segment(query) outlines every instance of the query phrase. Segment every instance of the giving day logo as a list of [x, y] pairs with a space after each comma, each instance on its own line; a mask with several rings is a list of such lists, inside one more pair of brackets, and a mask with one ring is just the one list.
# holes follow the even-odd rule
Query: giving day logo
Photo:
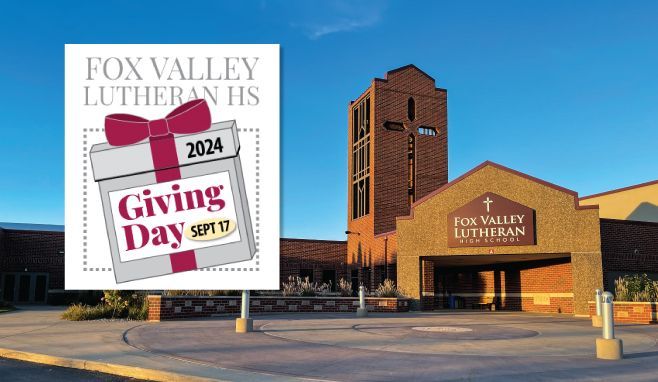
[[278, 289], [279, 203], [278, 45], [66, 45], [66, 289]]

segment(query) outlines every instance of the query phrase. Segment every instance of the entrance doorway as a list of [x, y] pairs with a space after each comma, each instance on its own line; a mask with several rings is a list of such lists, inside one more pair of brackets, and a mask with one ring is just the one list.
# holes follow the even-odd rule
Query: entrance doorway
[[17, 304], [35, 304], [47, 302], [48, 280], [48, 273], [38, 273], [18, 272], [16, 273], [3, 273], [1, 282], [2, 288], [2, 297], [5, 302], [11, 302]]
[[427, 282], [422, 287], [425, 294], [424, 309], [429, 310], [439, 308], [496, 309], [553, 313], [573, 313], [573, 276], [570, 253], [538, 254], [461, 255], [427, 257], [423, 259], [423, 281]]

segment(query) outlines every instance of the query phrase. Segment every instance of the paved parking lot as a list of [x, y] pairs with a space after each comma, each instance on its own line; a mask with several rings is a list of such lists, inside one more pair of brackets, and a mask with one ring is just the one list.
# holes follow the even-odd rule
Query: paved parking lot
[[137, 327], [128, 331], [125, 337], [128, 343], [143, 350], [206, 364], [220, 365], [228, 368], [327, 380], [373, 381], [405, 379], [423, 381], [450, 380], [544, 380], [565, 379], [588, 380], [657, 380], [658, 326], [625, 325], [617, 328], [618, 336], [623, 339], [627, 358], [619, 363], [595, 359], [594, 342], [601, 329], [592, 328], [589, 320], [565, 316], [499, 312], [465, 312], [374, 315], [359, 320], [350, 315], [288, 315], [256, 317], [257, 332], [244, 335], [233, 334], [233, 322], [226, 320], [206, 320], [162, 323]]
[[131, 381], [135, 382], [139, 380], [134, 379], [99, 373], [67, 368], [45, 365], [40, 364], [0, 358], [0, 376], [3, 381], [20, 382], [57, 381], [76, 382], [80, 381], [91, 382], [116, 382]]
[[[149, 323], [139, 321], [109, 320], [70, 322], [59, 319], [62, 309], [46, 307], [26, 307], [25, 309], [0, 315], [0, 347], [14, 350], [74, 359], [137, 367], [190, 376], [235, 381], [280, 381], [303, 380], [364, 381], [473, 381], [540, 381], [547, 380], [618, 381], [658, 381], [658, 325], [620, 325], [615, 332], [624, 342], [626, 358], [619, 362], [596, 360], [594, 353], [594, 342], [601, 330], [591, 327], [589, 320], [567, 316], [506, 312], [484, 312], [462, 311], [425, 313], [371, 314], [368, 318], [356, 319], [353, 314], [301, 314], [256, 316], [253, 333], [235, 334], [233, 317]], [[47, 376], [33, 368], [18, 373]]]

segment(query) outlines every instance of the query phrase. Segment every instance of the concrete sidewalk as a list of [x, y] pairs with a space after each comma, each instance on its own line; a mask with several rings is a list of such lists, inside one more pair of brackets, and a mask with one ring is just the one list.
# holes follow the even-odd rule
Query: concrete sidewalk
[[[113, 373], [112, 366], [117, 365], [146, 369], [146, 374], [132, 376], [138, 378], [153, 378], [157, 374], [148, 374], [150, 370], [165, 372], [161, 375], [170, 377], [176, 374], [186, 376], [231, 381], [291, 381], [290, 376], [282, 376], [238, 370], [230, 370], [217, 365], [203, 364], [181, 360], [174, 357], [141, 350], [127, 344], [123, 337], [126, 330], [145, 325], [159, 325], [137, 321], [107, 320], [72, 322], [60, 319], [63, 308], [44, 306], [24, 306], [12, 312], [0, 314], [0, 348], [17, 351], [51, 356], [47, 363], [59, 366], [66, 366], [66, 360], [75, 360], [69, 366], [80, 368], [82, 361], [108, 365], [107, 369], [98, 371]], [[27, 360], [23, 356], [15, 359]]]
[[358, 320], [353, 314], [285, 314], [255, 317], [255, 333], [235, 334], [233, 318], [225, 318], [152, 323], [121, 321], [70, 322], [59, 319], [61, 309], [39, 307], [0, 315], [0, 347], [80, 360], [84, 363], [106, 363], [178, 374], [167, 379], [209, 378], [236, 381], [291, 381], [304, 379], [350, 381], [446, 381], [469, 380], [496, 381], [563, 380], [602, 381], [656, 381], [658, 374], [658, 325], [622, 325], [617, 328], [617, 335], [626, 341], [627, 357], [619, 362], [597, 360], [594, 356], [594, 339], [600, 335], [600, 329], [592, 328], [588, 320], [562, 315], [547, 315], [512, 312], [475, 312], [461, 311], [422, 313], [376, 314]]

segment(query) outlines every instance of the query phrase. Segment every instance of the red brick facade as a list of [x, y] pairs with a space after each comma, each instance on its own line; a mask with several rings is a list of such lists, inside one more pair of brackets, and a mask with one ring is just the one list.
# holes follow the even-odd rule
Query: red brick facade
[[280, 278], [281, 282], [287, 281], [290, 276], [299, 276], [310, 272], [312, 281], [319, 282], [323, 282], [323, 276], [327, 277], [333, 273], [333, 286], [341, 278], [350, 281], [350, 275], [348, 265], [346, 262], [347, 242], [342, 241], [315, 240], [282, 238], [280, 241]]
[[427, 259], [423, 259], [420, 264], [421, 268], [421, 290], [420, 309], [425, 310], [431, 310], [435, 308], [435, 303], [436, 297], [435, 290], [435, 266], [434, 261]]
[[625, 274], [644, 273], [650, 274], [658, 280], [658, 223], [605, 219], [601, 219], [600, 229], [601, 233], [602, 260], [604, 276], [604, 284], [609, 291], [614, 291], [614, 279]]
[[[416, 202], [442, 186], [448, 181], [448, 155], [447, 91], [437, 87], [434, 79], [412, 64], [388, 72], [384, 79], [375, 78], [362, 95], [348, 105], [348, 170], [347, 241], [332, 241], [282, 238], [280, 242], [280, 282], [286, 282], [290, 276], [307, 276], [316, 282], [332, 281], [333, 286], [341, 278], [351, 281], [355, 289], [360, 283], [372, 290], [387, 278], [397, 281], [396, 267], [398, 247], [395, 218], [410, 215], [410, 185]], [[573, 279], [570, 258], [538, 261], [494, 264], [465, 267], [442, 267], [440, 261], [421, 257], [438, 253], [421, 254], [420, 264], [413, 263], [414, 272], [421, 272], [420, 285], [414, 277], [414, 288], [421, 288], [420, 309], [431, 309], [445, 307], [447, 294], [462, 297], [466, 308], [499, 296], [498, 308], [542, 312], [573, 312]], [[601, 219], [600, 228], [603, 275], [607, 290], [614, 291], [614, 279], [620, 275], [643, 272], [658, 278], [658, 223]], [[0, 229], [0, 273], [3, 287], [5, 274], [28, 272], [47, 274], [49, 291], [64, 289], [64, 232], [58, 232]], [[368, 213], [353, 217], [353, 163], [359, 163], [353, 155], [354, 109], [367, 99], [371, 100], [362, 120], [359, 107], [356, 120], [363, 126], [369, 126], [369, 142], [366, 154], [369, 174]], [[203, 299], [190, 297], [183, 299], [169, 299], [150, 308], [164, 319], [237, 312], [236, 298]], [[322, 311], [341, 311], [342, 300], [326, 299], [308, 305], [292, 299], [255, 298], [252, 309], [266, 311], [315, 311], [318, 305]], [[347, 312], [355, 307], [347, 303]], [[177, 306], [182, 312], [173, 312]]]
[[25, 268], [29, 272], [50, 273], [49, 289], [64, 289], [64, 232], [9, 230], [0, 229], [0, 272], [25, 272]]
[[[573, 313], [573, 279], [570, 259], [557, 259], [550, 260], [457, 268], [449, 268], [441, 269], [438, 263], [431, 279], [429, 271], [423, 273], [423, 291], [431, 289], [426, 285], [434, 279], [433, 289], [434, 298], [424, 296], [424, 309], [430, 309], [447, 307], [448, 302], [446, 297], [449, 295], [461, 297], [465, 308], [478, 307], [478, 303], [490, 302], [494, 296], [498, 296], [497, 308], [507, 310], [559, 313]], [[424, 260], [423, 267], [430, 261]], [[431, 265], [428, 269], [434, 269]]]
[[[149, 306], [148, 321], [158, 321], [191, 318], [208, 317], [219, 315], [239, 315], [241, 306], [241, 297], [198, 297], [182, 296], [178, 297], [158, 296], [148, 296]], [[303, 313], [355, 312], [359, 304], [358, 298], [346, 297], [250, 297], [250, 314], [288, 313], [305, 312]], [[379, 298], [369, 297], [365, 299], [367, 310], [374, 312], [402, 312], [409, 311], [409, 300], [394, 298]]]
[[[413, 137], [413, 148], [411, 157], [414, 163], [413, 189], [416, 200], [428, 194], [446, 183], [448, 176], [447, 153], [447, 91], [436, 87], [434, 79], [413, 65], [409, 65], [388, 72], [385, 79], [375, 78], [369, 88], [348, 106], [348, 198], [348, 230], [353, 233], [348, 235], [347, 260], [358, 269], [359, 281], [369, 288], [375, 288], [387, 277], [395, 281], [395, 267], [397, 252], [395, 233], [395, 218], [409, 214], [410, 159], [409, 136]], [[352, 219], [352, 160], [353, 108], [369, 96], [371, 101], [370, 118], [370, 170], [371, 184], [369, 197], [370, 213], [357, 219]], [[436, 136], [420, 134], [419, 128], [436, 130]], [[413, 114], [410, 119], [410, 99], [413, 99]]]
[[[421, 198], [448, 182], [447, 144], [448, 140], [447, 119], [447, 90], [435, 88], [435, 80], [414, 66], [406, 66], [387, 73], [386, 78], [373, 80], [374, 96], [374, 119], [373, 129], [375, 137], [373, 145], [374, 158], [374, 235], [394, 231], [396, 217], [408, 215], [410, 210], [408, 187], [409, 172], [408, 163], [408, 139], [411, 134], [415, 140], [415, 201]], [[422, 126], [436, 128], [437, 136], [420, 135], [418, 129]], [[404, 131], [389, 130], [383, 126], [386, 122], [403, 123]], [[408, 114], [408, 102], [411, 97], [414, 101], [415, 109], [414, 119], [410, 120]]]
[[64, 292], [64, 232], [57, 230], [51, 231], [27, 229], [0, 228], [0, 301], [7, 301], [23, 303], [54, 303], [87, 298], [91, 293]]
[[[617, 323], [652, 324], [658, 324], [658, 302], [614, 302], [613, 307], [614, 321]], [[590, 317], [596, 315], [596, 305], [594, 301], [590, 301], [589, 304]]]

